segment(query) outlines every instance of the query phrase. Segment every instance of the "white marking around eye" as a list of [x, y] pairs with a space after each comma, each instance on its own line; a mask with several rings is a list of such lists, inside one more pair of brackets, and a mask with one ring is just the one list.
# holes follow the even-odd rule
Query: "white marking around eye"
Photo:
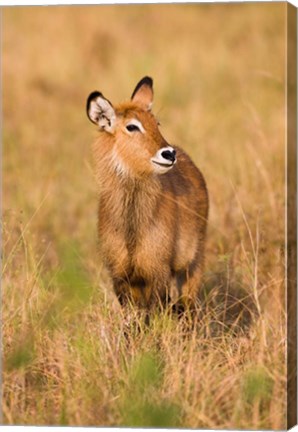
[[145, 130], [141, 122], [138, 120], [134, 118], [130, 120], [127, 123], [125, 128], [126, 132], [130, 135], [134, 133], [135, 132], [129, 132], [126, 128], [126, 127], [130, 125], [134, 125], [138, 127], [141, 133], [145, 134], [146, 131]]

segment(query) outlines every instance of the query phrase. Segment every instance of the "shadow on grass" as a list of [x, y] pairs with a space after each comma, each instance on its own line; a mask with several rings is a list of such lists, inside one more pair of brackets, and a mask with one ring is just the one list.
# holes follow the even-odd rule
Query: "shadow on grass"
[[238, 335], [241, 333], [247, 334], [252, 323], [258, 316], [258, 312], [253, 294], [252, 289], [244, 284], [242, 275], [239, 272], [235, 271], [228, 258], [218, 262], [215, 269], [205, 275], [205, 280], [199, 294], [200, 309], [199, 316], [199, 321], [208, 319], [208, 330], [211, 336], [216, 336], [220, 333], [225, 332], [230, 332]]

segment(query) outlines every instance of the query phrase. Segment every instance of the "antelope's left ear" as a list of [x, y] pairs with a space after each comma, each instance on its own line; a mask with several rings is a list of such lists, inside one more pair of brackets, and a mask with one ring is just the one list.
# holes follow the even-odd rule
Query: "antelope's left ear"
[[116, 115], [113, 107], [111, 103], [98, 91], [93, 91], [89, 96], [87, 100], [87, 114], [89, 119], [94, 123], [98, 125], [101, 129], [111, 133], [113, 132], [116, 120]]
[[153, 102], [153, 81], [151, 77], [146, 76], [138, 83], [131, 97], [131, 100], [136, 103], [140, 105], [145, 109], [149, 111], [151, 109]]

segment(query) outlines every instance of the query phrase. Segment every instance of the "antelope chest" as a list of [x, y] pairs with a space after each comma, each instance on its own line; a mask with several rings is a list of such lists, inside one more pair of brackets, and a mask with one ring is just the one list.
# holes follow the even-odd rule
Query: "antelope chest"
[[174, 234], [165, 228], [168, 222], [165, 220], [155, 220], [154, 213], [149, 207], [135, 207], [136, 202], [131, 202], [129, 206], [119, 207], [120, 211], [116, 213], [106, 212], [103, 204], [99, 215], [99, 232], [101, 251], [105, 262], [114, 277], [127, 277], [132, 274], [141, 276], [145, 278], [151, 278], [155, 273], [159, 273], [161, 266], [170, 259], [171, 251], [173, 248]]

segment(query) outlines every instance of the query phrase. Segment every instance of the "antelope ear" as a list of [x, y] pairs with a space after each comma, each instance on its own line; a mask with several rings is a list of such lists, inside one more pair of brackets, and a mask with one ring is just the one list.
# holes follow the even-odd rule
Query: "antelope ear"
[[116, 115], [113, 107], [111, 103], [98, 91], [93, 91], [89, 96], [87, 100], [87, 114], [89, 119], [100, 127], [100, 129], [104, 130], [110, 133], [112, 133], [114, 129], [116, 119]]
[[131, 100], [136, 103], [140, 105], [149, 111], [151, 109], [153, 102], [153, 81], [151, 77], [146, 76], [138, 83], [131, 97]]

